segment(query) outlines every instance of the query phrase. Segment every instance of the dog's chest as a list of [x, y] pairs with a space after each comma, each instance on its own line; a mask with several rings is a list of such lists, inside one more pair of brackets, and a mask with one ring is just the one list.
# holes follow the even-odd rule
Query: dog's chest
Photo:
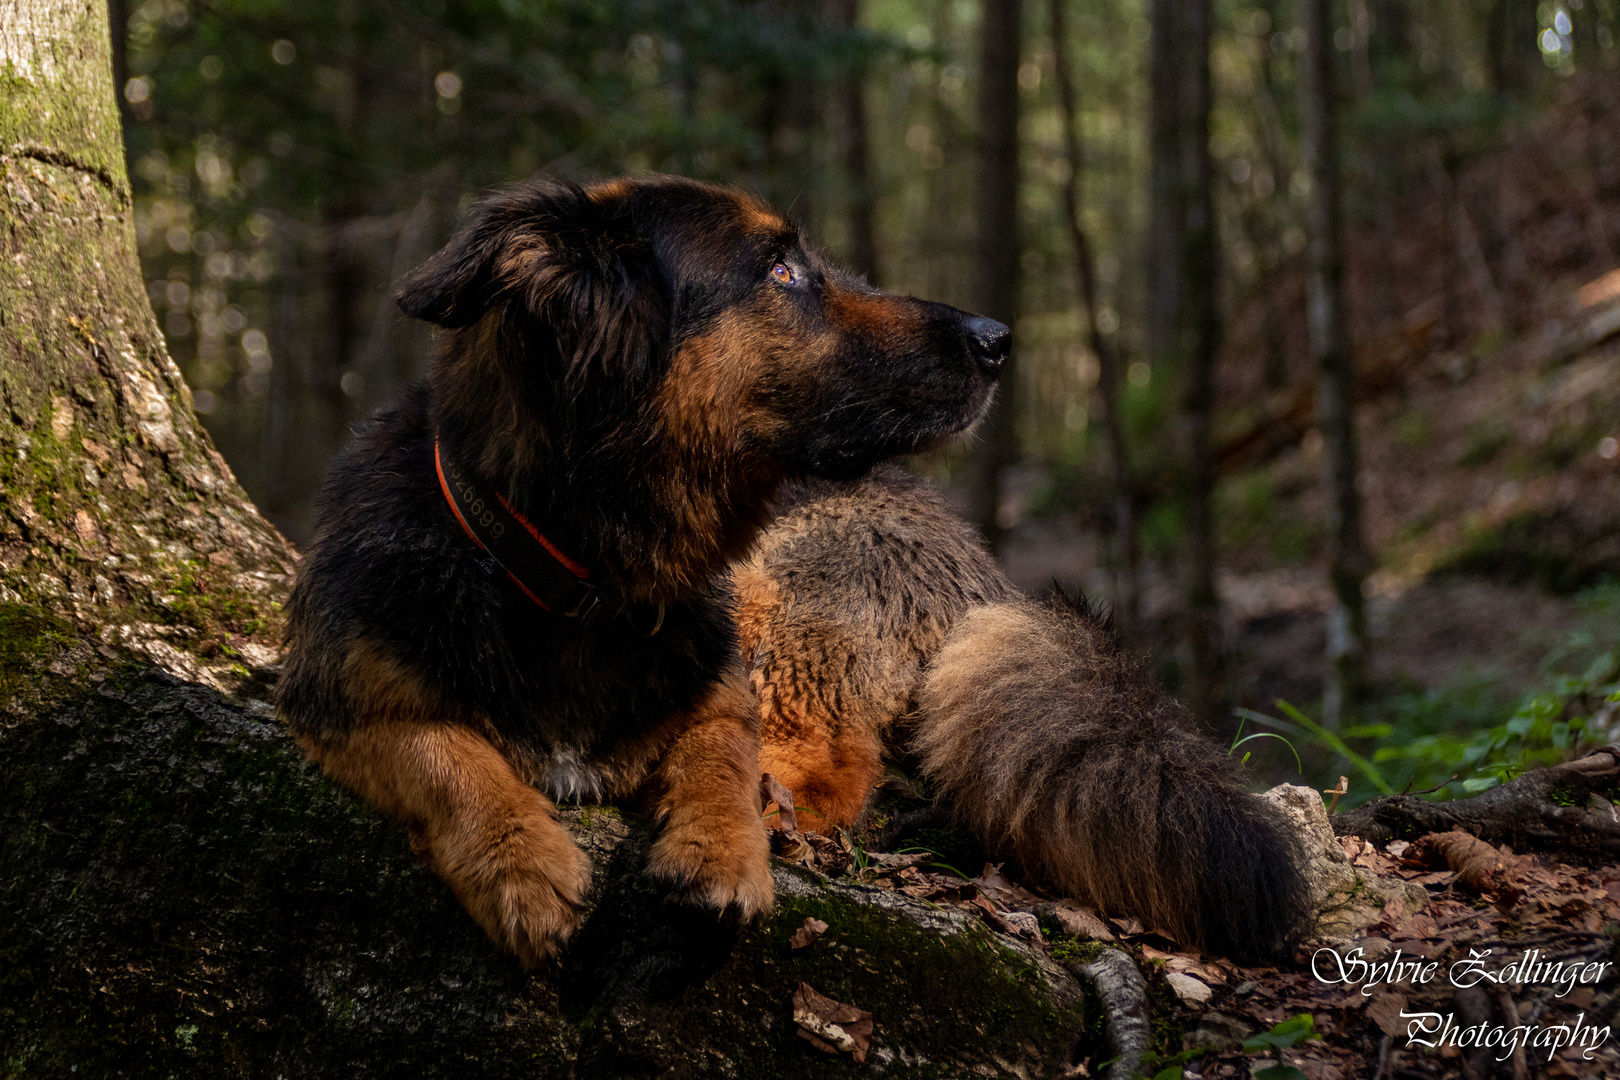
[[593, 761], [581, 749], [571, 746], [559, 746], [551, 749], [549, 754], [535, 763], [534, 784], [558, 803], [600, 802], [612, 796], [624, 780], [600, 762]]

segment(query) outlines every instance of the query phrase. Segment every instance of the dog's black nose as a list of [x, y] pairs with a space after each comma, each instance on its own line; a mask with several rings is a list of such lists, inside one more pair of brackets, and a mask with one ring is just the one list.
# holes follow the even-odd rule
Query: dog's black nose
[[966, 320], [964, 328], [969, 336], [972, 351], [985, 372], [993, 376], [999, 373], [1010, 352], [1011, 332], [1007, 326], [995, 320], [976, 316]]

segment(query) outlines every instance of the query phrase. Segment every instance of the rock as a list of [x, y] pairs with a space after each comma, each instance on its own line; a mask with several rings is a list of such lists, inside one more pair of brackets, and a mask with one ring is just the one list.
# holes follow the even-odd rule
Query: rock
[[1199, 1047], [1209, 1051], [1222, 1051], [1235, 1049], [1255, 1031], [1252, 1026], [1234, 1017], [1218, 1011], [1212, 1010], [1203, 1015], [1194, 1029], [1187, 1037], [1187, 1048]]
[[1183, 1003], [1194, 1007], [1207, 1004], [1213, 995], [1210, 987], [1193, 976], [1177, 972], [1172, 972], [1165, 975], [1165, 980], [1172, 990]]
[[1345, 942], [1379, 919], [1388, 903], [1399, 902], [1407, 913], [1419, 911], [1428, 901], [1427, 892], [1420, 886], [1396, 879], [1380, 878], [1352, 865], [1331, 825], [1320, 795], [1311, 788], [1284, 784], [1267, 791], [1263, 797], [1277, 805], [1297, 826], [1306, 858], [1305, 872], [1314, 910], [1319, 914], [1311, 937], [1324, 942]]

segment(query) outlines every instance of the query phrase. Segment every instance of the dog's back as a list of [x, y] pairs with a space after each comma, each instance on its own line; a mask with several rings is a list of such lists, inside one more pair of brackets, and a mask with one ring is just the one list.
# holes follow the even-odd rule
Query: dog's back
[[924, 482], [888, 467], [855, 484], [815, 484], [799, 490], [755, 557], [737, 572], [740, 633], [762, 709], [763, 760], [811, 811], [810, 824], [851, 825], [881, 773], [883, 748], [905, 715], [904, 744], [958, 815], [989, 847], [1016, 855], [1027, 870], [1109, 911], [1131, 913], [1183, 940], [1244, 959], [1274, 953], [1288, 943], [1305, 919], [1305, 893], [1292, 834], [1274, 809], [1239, 786], [1239, 771], [1219, 746], [1196, 732], [1187, 710], [1157, 686], [1144, 661], [1124, 651], [1090, 607], [1058, 597], [1045, 606], [1018, 595], [982, 546]]

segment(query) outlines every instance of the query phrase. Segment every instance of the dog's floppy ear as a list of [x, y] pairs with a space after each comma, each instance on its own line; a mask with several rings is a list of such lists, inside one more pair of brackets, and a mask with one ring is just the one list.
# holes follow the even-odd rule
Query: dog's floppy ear
[[405, 314], [452, 329], [476, 322], [492, 305], [518, 286], [534, 289], [533, 272], [549, 257], [555, 257], [560, 235], [579, 225], [581, 216], [589, 212], [589, 202], [579, 187], [551, 180], [533, 180], [505, 190], [481, 202], [470, 224], [462, 228], [444, 248], [406, 277], [395, 297]]

